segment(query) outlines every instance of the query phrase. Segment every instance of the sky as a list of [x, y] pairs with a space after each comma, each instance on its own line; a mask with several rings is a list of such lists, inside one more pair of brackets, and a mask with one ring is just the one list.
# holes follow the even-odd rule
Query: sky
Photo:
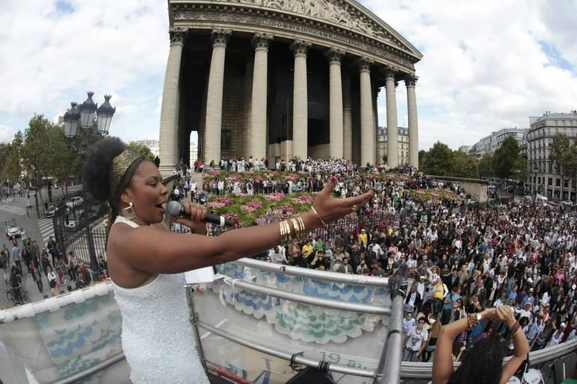
[[[541, 116], [544, 111], [565, 112], [577, 109], [577, 0], [487, 0], [483, 1], [427, 0], [360, 0], [362, 4], [411, 42], [425, 57], [415, 66], [419, 80], [416, 88], [419, 119], [419, 148], [428, 150], [437, 140], [455, 149], [463, 145], [472, 145], [493, 131], [510, 127], [529, 128], [529, 116]], [[167, 0], [0, 0], [0, 142], [10, 141], [18, 130], [24, 131], [31, 117], [39, 113], [52, 120], [64, 113], [72, 101], [84, 102], [87, 90], [95, 92], [94, 100], [100, 104], [105, 94], [112, 94], [111, 102], [117, 109], [111, 125], [111, 134], [128, 141], [140, 139], [158, 139], [162, 91], [169, 46]], [[407, 126], [406, 91], [402, 81], [397, 88], [398, 126]], [[380, 126], [386, 125], [385, 92], [381, 92], [378, 102]]]

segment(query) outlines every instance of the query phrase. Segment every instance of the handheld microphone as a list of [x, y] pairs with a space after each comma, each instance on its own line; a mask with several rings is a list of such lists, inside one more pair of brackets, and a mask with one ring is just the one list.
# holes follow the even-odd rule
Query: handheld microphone
[[[234, 226], [234, 222], [221, 216], [215, 214], [207, 213], [204, 219], [205, 222], [221, 226]], [[170, 201], [167, 206], [167, 211], [170, 215], [180, 217], [190, 217], [190, 215], [186, 212], [184, 208], [179, 202], [175, 201]]]

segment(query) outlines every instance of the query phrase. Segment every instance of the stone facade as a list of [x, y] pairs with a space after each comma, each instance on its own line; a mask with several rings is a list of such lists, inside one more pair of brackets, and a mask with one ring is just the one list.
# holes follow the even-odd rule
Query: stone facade
[[[377, 162], [377, 120], [376, 99], [380, 88], [387, 86], [387, 123], [396, 122], [396, 83], [404, 80], [407, 85], [410, 145], [409, 164], [418, 166], [418, 135], [415, 87], [416, 79], [414, 66], [423, 56], [410, 43], [360, 4], [350, 0], [168, 0], [171, 44], [166, 75], [161, 115], [160, 138], [160, 155], [163, 173], [167, 173], [178, 160], [189, 155], [188, 143], [181, 143], [194, 129], [199, 135], [198, 158], [205, 163], [218, 162], [222, 158], [268, 158], [270, 164], [279, 158], [314, 158], [343, 157], [364, 164]], [[398, 164], [395, 159], [389, 162], [390, 167]]]

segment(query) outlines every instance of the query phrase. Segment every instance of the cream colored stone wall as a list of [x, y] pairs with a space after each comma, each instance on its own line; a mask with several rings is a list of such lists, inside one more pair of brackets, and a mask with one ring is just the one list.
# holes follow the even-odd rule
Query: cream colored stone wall
[[[409, 151], [412, 165], [418, 152], [416, 99], [414, 85], [416, 81], [414, 64], [422, 58], [422, 54], [399, 34], [356, 1], [342, 0], [302, 0], [280, 1], [245, 0], [168, 0], [170, 27], [186, 34], [194, 34], [196, 44], [200, 35], [212, 40], [212, 55], [206, 101], [203, 107], [203, 124], [196, 128], [201, 136], [203, 161], [219, 161], [218, 157], [268, 157], [271, 162], [276, 155], [286, 159], [292, 156], [326, 158], [332, 155], [370, 163], [381, 162], [377, 155], [376, 124], [376, 99], [379, 89], [385, 86], [383, 72], [387, 74], [388, 123], [396, 122], [396, 101], [394, 90], [396, 82], [410, 79], [411, 88], [408, 92], [409, 116], [412, 139]], [[277, 145], [269, 143], [269, 136], [277, 133], [278, 121], [268, 110], [271, 98], [269, 86], [273, 87], [267, 64], [277, 49], [293, 50], [291, 77], [292, 86], [286, 97], [292, 97], [292, 140]], [[319, 103], [306, 80], [310, 70], [316, 67], [316, 72], [328, 78], [330, 137], [327, 144], [310, 147], [307, 141], [307, 130], [311, 120], [322, 120], [309, 105], [308, 96], [311, 103]], [[169, 153], [178, 133], [169, 134], [167, 128], [181, 117], [174, 111], [172, 99], [178, 98], [178, 92], [172, 86], [163, 106], [164, 157], [167, 165], [180, 155]], [[225, 64], [229, 58], [229, 48], [236, 59], [247, 60], [243, 74], [232, 74]], [[360, 60], [368, 64], [362, 71], [351, 71], [352, 64]], [[175, 78], [175, 59], [178, 55], [172, 54], [168, 74]], [[388, 150], [396, 153], [396, 132], [392, 132]], [[319, 69], [319, 51], [330, 55], [323, 62], [327, 70]], [[396, 165], [396, 155], [389, 165]], [[222, 148], [222, 142], [227, 142], [228, 148]], [[174, 125], [187, 129], [182, 123]], [[242, 50], [246, 50], [246, 55], [238, 53]], [[248, 44], [238, 43], [244, 39]]]

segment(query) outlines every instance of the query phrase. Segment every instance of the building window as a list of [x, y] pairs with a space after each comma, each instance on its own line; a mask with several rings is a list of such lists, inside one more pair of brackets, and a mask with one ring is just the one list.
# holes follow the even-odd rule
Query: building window
[[556, 177], [556, 181], [555, 185], [556, 187], [560, 187], [561, 185], [561, 180], [557, 178]]
[[548, 186], [552, 186], [553, 185], [552, 178], [548, 178], [548, 183], [547, 184]]

